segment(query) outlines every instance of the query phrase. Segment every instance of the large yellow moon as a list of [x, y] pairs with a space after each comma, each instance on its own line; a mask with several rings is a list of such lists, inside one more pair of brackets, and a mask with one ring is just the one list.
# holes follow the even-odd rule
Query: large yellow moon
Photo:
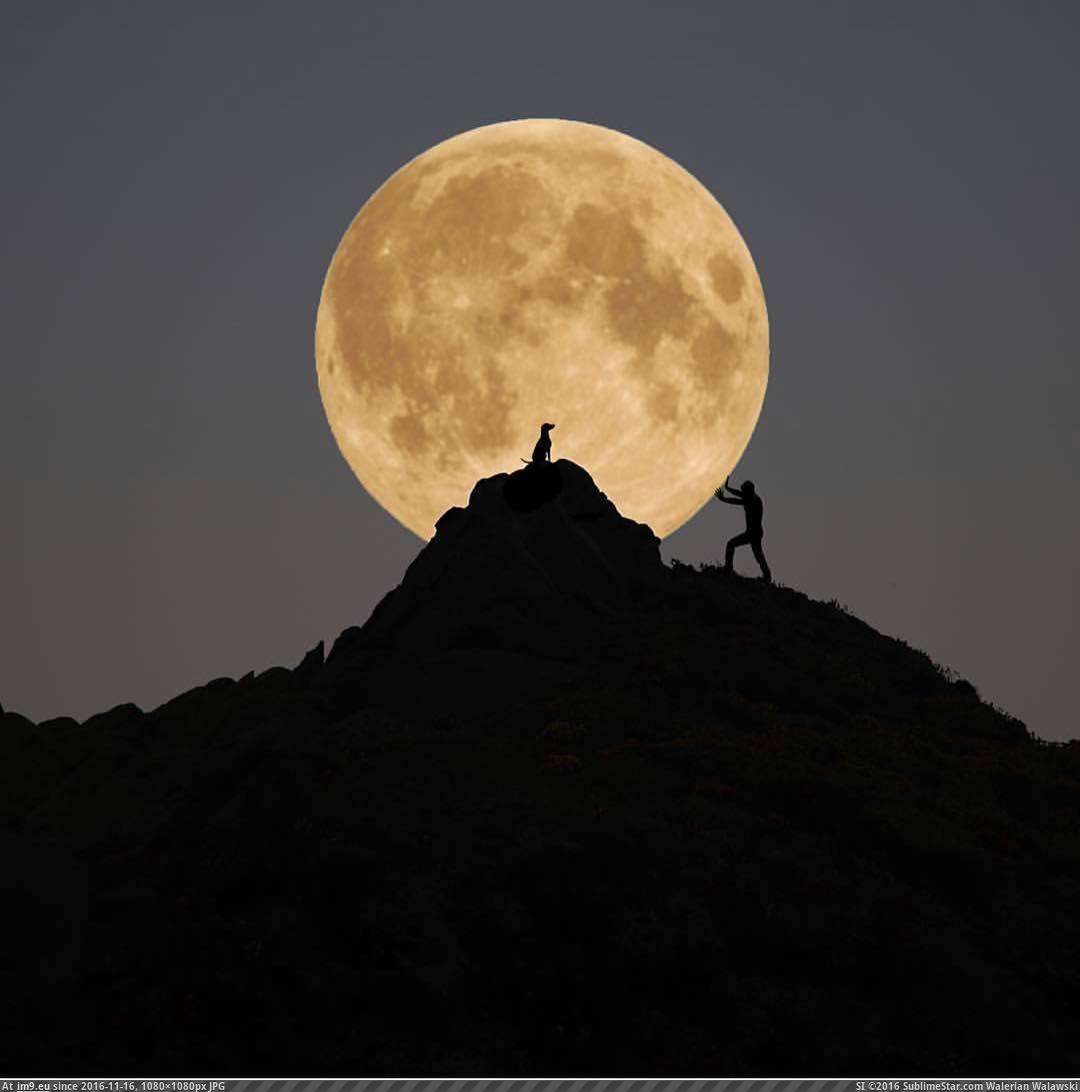
[[567, 458], [585, 467], [622, 513], [668, 536], [705, 504], [742, 455], [760, 414], [768, 376], [768, 325], [763, 290], [748, 248], [724, 208], [698, 181], [667, 156], [620, 131], [557, 118], [491, 124], [455, 136], [422, 153], [393, 174], [362, 207], [340, 241], [325, 278], [316, 323], [317, 378], [329, 423], [343, 456], [374, 499], [420, 538], [429, 539], [441, 513], [465, 502], [477, 479], [517, 468], [530, 456], [542, 422], [555, 422], [552, 459]]

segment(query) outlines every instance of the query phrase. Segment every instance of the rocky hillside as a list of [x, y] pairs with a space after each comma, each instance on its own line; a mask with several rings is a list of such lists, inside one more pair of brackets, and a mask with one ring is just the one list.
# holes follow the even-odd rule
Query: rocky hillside
[[879, 634], [836, 605], [710, 569], [663, 566], [652, 531], [621, 517], [581, 468], [563, 462], [478, 482], [467, 508], [445, 514], [433, 539], [363, 627], [345, 630], [325, 660], [319, 645], [297, 667], [211, 682], [148, 712], [124, 705], [80, 724], [64, 718], [35, 725], [11, 711], [0, 716], [0, 900], [4, 925], [2, 1022], [7, 1069], [24, 1074], [694, 1075], [1068, 1073], [1080, 1068], [1074, 1016], [1080, 985], [1080, 745], [1048, 746], [905, 643]]

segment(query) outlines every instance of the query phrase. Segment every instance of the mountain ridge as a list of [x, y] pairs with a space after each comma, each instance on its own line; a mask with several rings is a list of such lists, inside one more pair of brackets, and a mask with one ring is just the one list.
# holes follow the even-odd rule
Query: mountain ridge
[[1080, 892], [1080, 742], [1049, 747], [922, 653], [871, 628], [838, 606], [709, 567], [663, 566], [652, 531], [621, 516], [582, 468], [563, 462], [479, 481], [466, 507], [446, 513], [429, 543], [363, 626], [345, 629], [326, 656], [321, 641], [296, 665], [197, 686], [147, 713], [127, 704], [78, 722], [0, 715], [0, 829], [6, 934], [21, 939], [5, 956], [11, 1065], [25, 1074], [69, 1072], [472, 1074], [763, 1074], [1062, 1073], [1080, 1065], [1070, 1017], [1080, 983], [1080, 951], [1070, 910]]

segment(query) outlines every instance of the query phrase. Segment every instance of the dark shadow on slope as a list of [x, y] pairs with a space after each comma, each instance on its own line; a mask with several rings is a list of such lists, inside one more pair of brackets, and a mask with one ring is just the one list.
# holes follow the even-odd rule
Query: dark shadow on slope
[[503, 486], [505, 500], [510, 508], [516, 513], [526, 513], [534, 511], [554, 499], [561, 493], [563, 485], [561, 472], [556, 464], [538, 461], [528, 464], [520, 470], [509, 474]]

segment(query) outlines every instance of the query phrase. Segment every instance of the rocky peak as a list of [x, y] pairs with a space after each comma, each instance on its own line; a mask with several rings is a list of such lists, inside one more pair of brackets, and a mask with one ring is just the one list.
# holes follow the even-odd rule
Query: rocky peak
[[669, 575], [659, 556], [660, 540], [649, 527], [622, 516], [585, 469], [566, 459], [548, 464], [529, 464], [514, 473], [502, 473], [476, 482], [465, 508], [450, 508], [436, 523], [436, 534], [408, 568], [400, 585], [385, 596], [361, 631], [351, 631], [351, 638], [394, 647], [422, 650], [477, 646], [556, 656], [575, 647], [591, 620], [648, 603], [665, 585]]

